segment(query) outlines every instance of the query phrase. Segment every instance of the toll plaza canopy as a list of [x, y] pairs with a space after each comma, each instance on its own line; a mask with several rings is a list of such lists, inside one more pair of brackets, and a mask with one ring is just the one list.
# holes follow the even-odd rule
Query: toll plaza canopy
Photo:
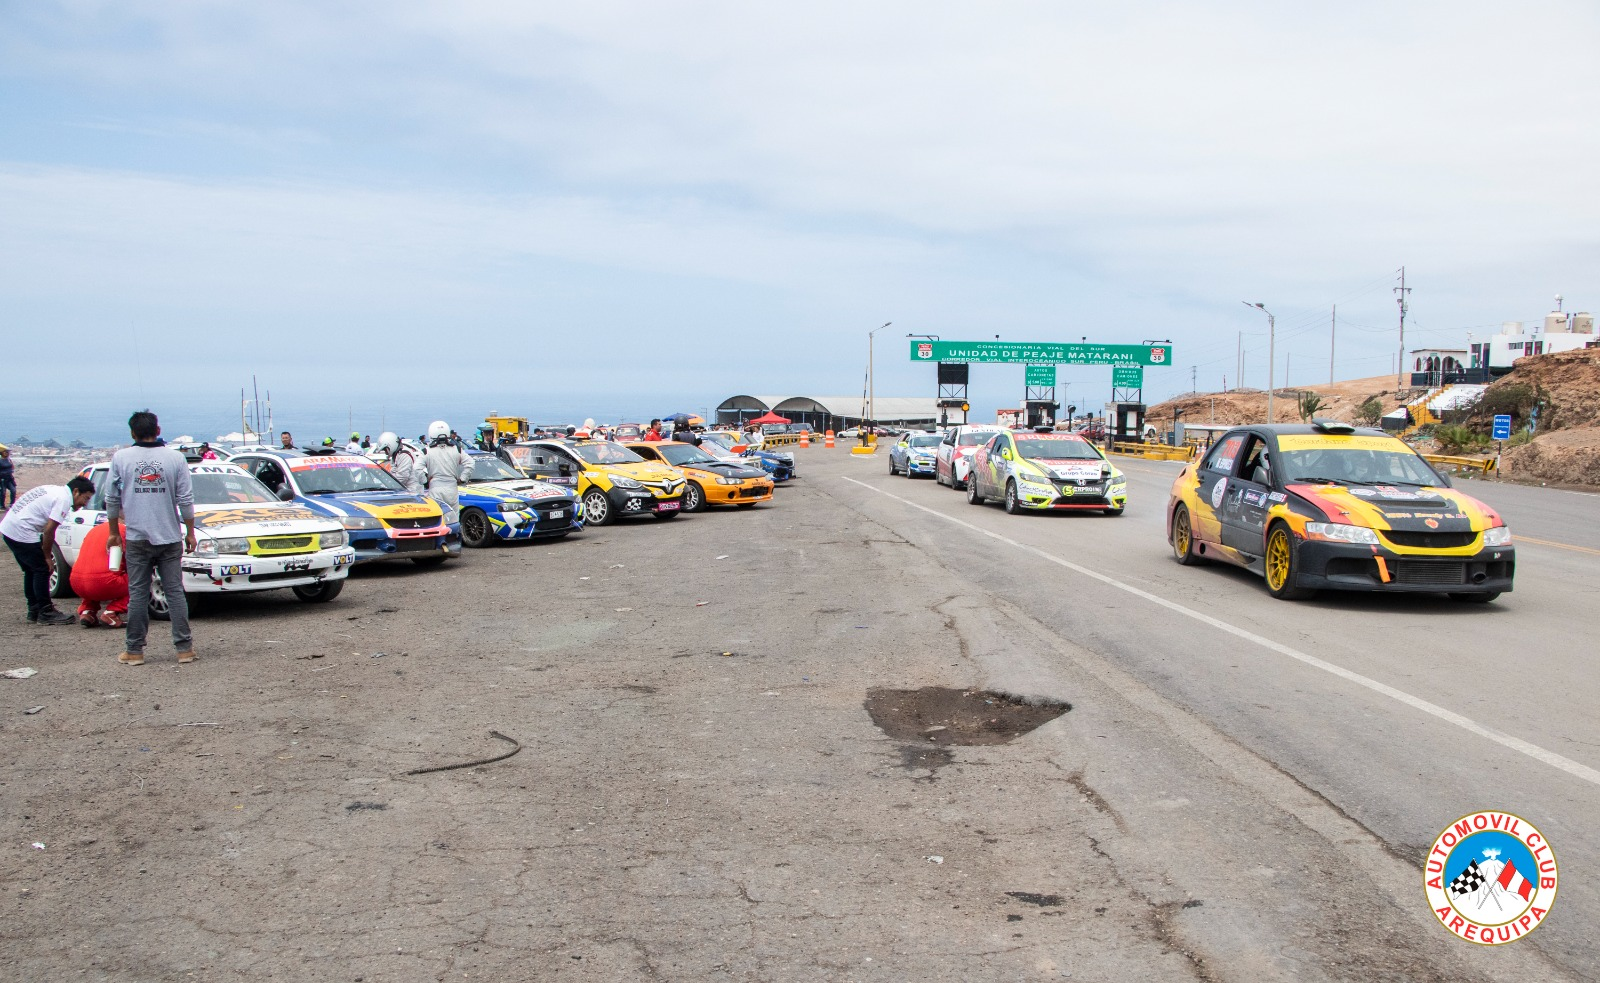
[[[863, 419], [863, 398], [859, 395], [824, 397], [734, 395], [724, 400], [716, 409], [716, 423], [723, 425], [742, 425], [770, 411], [798, 423], [807, 423], [817, 430], [842, 429], [858, 425]], [[938, 418], [936, 399], [916, 397], [876, 397], [873, 401], [876, 423], [932, 426]]]

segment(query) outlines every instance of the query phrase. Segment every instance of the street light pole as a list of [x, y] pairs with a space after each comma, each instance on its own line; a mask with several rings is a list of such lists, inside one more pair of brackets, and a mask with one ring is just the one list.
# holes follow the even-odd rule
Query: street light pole
[[1269, 352], [1268, 367], [1269, 371], [1267, 401], [1267, 421], [1270, 425], [1274, 421], [1274, 405], [1275, 319], [1274, 315], [1259, 302], [1253, 304], [1249, 302], [1242, 302], [1247, 306], [1257, 308], [1267, 315], [1269, 322]]
[[890, 326], [893, 322], [887, 322], [878, 328], [872, 330], [869, 334], [868, 394], [867, 416], [869, 420], [875, 420], [875, 391], [873, 369], [874, 342], [876, 333]]

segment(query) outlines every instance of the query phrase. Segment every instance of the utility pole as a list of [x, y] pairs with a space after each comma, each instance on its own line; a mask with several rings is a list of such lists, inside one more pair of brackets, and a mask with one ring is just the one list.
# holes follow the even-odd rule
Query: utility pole
[[1242, 341], [1242, 331], [1238, 331], [1236, 338], [1236, 363], [1235, 386], [1242, 385], [1243, 356]]
[[1274, 404], [1275, 344], [1275, 316], [1260, 302], [1253, 303], [1243, 302], [1248, 307], [1254, 307], [1262, 311], [1268, 317], [1269, 325], [1269, 347], [1267, 401], [1267, 421], [1270, 425], [1274, 421]]
[[1404, 371], [1405, 351], [1404, 332], [1406, 315], [1408, 311], [1408, 294], [1411, 289], [1406, 287], [1406, 268], [1402, 266], [1399, 271], [1400, 285], [1393, 290], [1398, 294], [1397, 301], [1399, 309], [1399, 347], [1397, 355], [1397, 388], [1405, 388]]
[[1334, 384], [1336, 339], [1337, 304], [1332, 305], [1332, 316], [1330, 328], [1330, 369], [1329, 382], [1330, 386]]
[[1192, 365], [1191, 370], [1191, 392], [1197, 392], [1197, 365]]

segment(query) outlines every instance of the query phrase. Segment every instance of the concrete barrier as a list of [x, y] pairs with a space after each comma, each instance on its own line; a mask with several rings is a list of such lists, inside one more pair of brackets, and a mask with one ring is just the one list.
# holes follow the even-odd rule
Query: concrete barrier
[[1494, 458], [1482, 458], [1446, 455], [1424, 454], [1420, 455], [1431, 464], [1441, 468], [1447, 468], [1456, 473], [1467, 472], [1487, 476], [1491, 470], [1497, 470], [1498, 461]]
[[1132, 456], [1155, 460], [1163, 460], [1186, 461], [1192, 459], [1195, 455], [1197, 448], [1187, 445], [1180, 447], [1158, 444], [1117, 442], [1112, 444], [1111, 453], [1123, 456]]

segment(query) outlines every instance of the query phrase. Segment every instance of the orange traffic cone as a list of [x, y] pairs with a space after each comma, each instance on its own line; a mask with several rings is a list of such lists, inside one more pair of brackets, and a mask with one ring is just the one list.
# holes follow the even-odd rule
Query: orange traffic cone
[[830, 429], [825, 432], [825, 447], [830, 449], [835, 447], [835, 433]]
[[799, 441], [799, 446], [802, 448], [809, 448], [810, 444], [809, 433], [805, 432], [802, 432]]

